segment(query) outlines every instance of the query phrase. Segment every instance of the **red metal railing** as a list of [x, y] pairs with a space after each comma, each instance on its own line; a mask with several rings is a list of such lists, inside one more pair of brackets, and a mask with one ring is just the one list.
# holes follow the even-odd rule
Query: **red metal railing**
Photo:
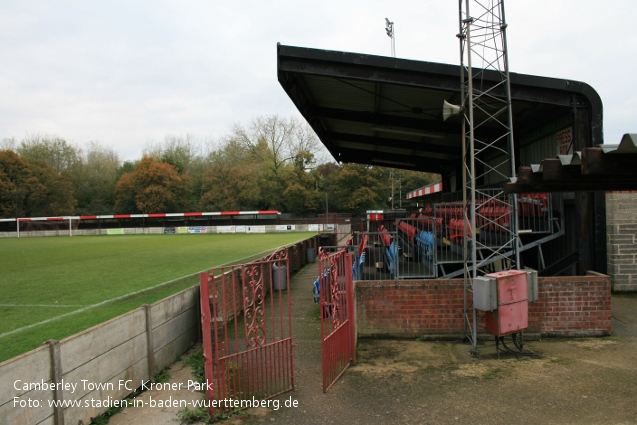
[[352, 267], [352, 257], [344, 248], [331, 255], [321, 254], [319, 260], [320, 292], [322, 355], [323, 383], [323, 392], [327, 391], [339, 378], [350, 365], [355, 363], [355, 340], [354, 309]]
[[217, 413], [242, 408], [252, 407], [251, 401], [268, 399], [295, 388], [294, 383], [291, 304], [289, 288], [289, 267], [286, 249], [277, 252], [267, 259], [243, 265], [216, 268], [200, 274], [201, 306], [205, 372], [207, 383], [206, 396], [209, 403], [209, 412], [213, 417]]

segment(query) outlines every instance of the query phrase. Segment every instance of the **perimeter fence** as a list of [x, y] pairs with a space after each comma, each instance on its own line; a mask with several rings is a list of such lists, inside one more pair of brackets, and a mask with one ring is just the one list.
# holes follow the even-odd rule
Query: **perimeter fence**
[[0, 219], [0, 238], [9, 238], [61, 236], [114, 235], [130, 234], [243, 233], [304, 232], [315, 232], [323, 234], [338, 233], [339, 239], [353, 231], [352, 221], [358, 223], [359, 219], [354, 219], [350, 216], [339, 214], [320, 215], [315, 217], [298, 218], [276, 212], [264, 211], [249, 212], [152, 214], [129, 214], [102, 216], [73, 216]]

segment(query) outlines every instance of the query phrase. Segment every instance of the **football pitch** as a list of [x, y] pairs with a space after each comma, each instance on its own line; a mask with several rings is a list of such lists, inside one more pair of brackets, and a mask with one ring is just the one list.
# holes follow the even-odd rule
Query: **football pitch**
[[59, 340], [134, 309], [143, 304], [152, 303], [198, 283], [198, 272], [224, 264], [248, 262], [275, 249], [310, 237], [313, 233], [271, 233], [267, 234], [205, 234], [95, 236], [0, 239], [0, 362], [35, 348], [51, 338]]

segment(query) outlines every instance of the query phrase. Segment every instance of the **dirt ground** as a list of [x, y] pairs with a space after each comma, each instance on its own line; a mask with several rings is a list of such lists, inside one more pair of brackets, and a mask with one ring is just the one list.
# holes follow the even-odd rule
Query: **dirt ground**
[[[316, 270], [316, 265], [309, 265], [291, 280], [294, 303], [295, 390], [278, 397], [281, 407], [252, 409], [223, 421], [226, 425], [279, 424], [465, 424], [637, 424], [637, 296], [613, 296], [613, 335], [609, 337], [580, 339], [548, 339], [528, 341], [525, 348], [540, 353], [538, 358], [518, 358], [503, 354], [498, 360], [493, 341], [486, 341], [480, 346], [481, 354], [479, 358], [469, 356], [469, 346], [460, 341], [426, 342], [411, 340], [359, 340], [358, 363], [350, 368], [329, 392], [323, 394], [321, 386], [320, 327], [317, 309], [311, 300], [310, 289]], [[111, 418], [111, 425], [178, 424], [177, 413], [180, 408], [129, 408]], [[171, 382], [186, 382], [191, 378], [189, 369], [179, 362], [172, 367]], [[203, 397], [198, 392], [177, 396], [174, 392], [155, 393], [149, 391], [139, 397]], [[298, 407], [285, 407], [286, 401], [290, 404], [296, 402]]]

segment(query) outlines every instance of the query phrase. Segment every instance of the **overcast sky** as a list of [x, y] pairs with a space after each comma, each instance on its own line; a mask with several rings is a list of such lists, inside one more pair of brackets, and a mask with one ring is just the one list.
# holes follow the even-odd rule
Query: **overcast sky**
[[[258, 115], [300, 116], [276, 79], [276, 43], [305, 47], [390, 56], [391, 43], [384, 30], [386, 17], [395, 22], [397, 58], [459, 64], [458, 23], [458, 0], [389, 0], [328, 0], [307, 2], [302, 0], [168, 1], [99, 1], [1, 0], [0, 5], [0, 139], [15, 137], [18, 142], [28, 135], [43, 134], [59, 136], [80, 147], [93, 140], [118, 151], [123, 159], [137, 159], [148, 142], [162, 142], [167, 135], [190, 135], [217, 140], [228, 134], [233, 123], [247, 124]], [[604, 142], [617, 144], [624, 133], [637, 131], [637, 37], [635, 26], [637, 3], [633, 0], [507, 0], [506, 9], [510, 70], [515, 72], [582, 81], [592, 85], [604, 102]]]

